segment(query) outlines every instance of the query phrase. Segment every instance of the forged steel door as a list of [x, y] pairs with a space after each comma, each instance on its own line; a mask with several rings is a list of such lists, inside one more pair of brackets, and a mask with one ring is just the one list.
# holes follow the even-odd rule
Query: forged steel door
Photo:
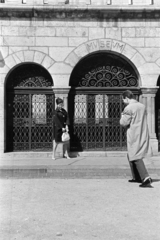
[[54, 96], [53, 94], [35, 93], [25, 94], [11, 94], [12, 97], [9, 98], [9, 105], [10, 107], [8, 123], [9, 129], [9, 141], [10, 143], [8, 147], [12, 151], [34, 151], [38, 150], [42, 151], [47, 150], [52, 150], [53, 132], [53, 124]]
[[98, 150], [119, 151], [126, 150], [126, 133], [125, 129], [120, 126], [119, 122], [121, 113], [124, 107], [121, 95], [119, 94], [111, 95], [113, 94], [77, 94], [74, 96], [73, 125], [73, 135], [71, 141], [71, 150]]

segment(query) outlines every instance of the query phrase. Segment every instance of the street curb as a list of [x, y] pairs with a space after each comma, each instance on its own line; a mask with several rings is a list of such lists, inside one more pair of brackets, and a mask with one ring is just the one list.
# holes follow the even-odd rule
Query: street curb
[[[96, 178], [100, 179], [115, 178], [122, 178], [131, 177], [131, 173], [129, 168], [127, 167], [117, 167], [117, 168], [102, 166], [94, 167], [88, 166], [90, 167], [82, 166], [73, 166], [72, 168], [64, 166], [54, 166], [54, 168], [50, 166], [50, 167], [43, 166], [31, 168], [27, 165], [26, 168], [19, 168], [13, 167], [15, 168], [1, 168], [0, 171], [0, 179], [7, 178], [51, 178], [66, 179], [64, 178], [72, 179], [76, 178], [87, 179], [91, 179]], [[147, 168], [150, 175], [154, 175], [156, 177], [160, 177], [160, 168]]]

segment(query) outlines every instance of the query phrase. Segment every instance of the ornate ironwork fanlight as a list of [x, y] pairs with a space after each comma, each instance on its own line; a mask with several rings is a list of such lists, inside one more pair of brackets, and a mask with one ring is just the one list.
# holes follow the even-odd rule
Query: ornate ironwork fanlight
[[82, 87], [137, 87], [138, 85], [138, 81], [136, 77], [126, 69], [120, 67], [112, 66], [106, 65], [108, 66], [99, 67], [95, 69], [92, 70], [86, 74], [85, 75], [79, 82], [79, 86]]
[[52, 85], [52, 83], [43, 77], [39, 76], [35, 76], [37, 77], [32, 77], [24, 80], [17, 85], [17, 87], [30, 87], [34, 88], [35, 87], [51, 87]]

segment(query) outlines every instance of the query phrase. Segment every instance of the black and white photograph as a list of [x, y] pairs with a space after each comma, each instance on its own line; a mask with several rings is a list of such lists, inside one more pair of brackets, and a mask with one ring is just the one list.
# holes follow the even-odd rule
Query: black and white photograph
[[154, 240], [160, 240], [160, 82], [160, 0], [0, 0], [0, 240]]

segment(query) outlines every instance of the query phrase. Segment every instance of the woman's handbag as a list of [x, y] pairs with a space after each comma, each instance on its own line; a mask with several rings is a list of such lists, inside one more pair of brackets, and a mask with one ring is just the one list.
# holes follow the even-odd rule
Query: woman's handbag
[[68, 132], [63, 132], [62, 137], [62, 142], [65, 142], [70, 140], [70, 136]]

